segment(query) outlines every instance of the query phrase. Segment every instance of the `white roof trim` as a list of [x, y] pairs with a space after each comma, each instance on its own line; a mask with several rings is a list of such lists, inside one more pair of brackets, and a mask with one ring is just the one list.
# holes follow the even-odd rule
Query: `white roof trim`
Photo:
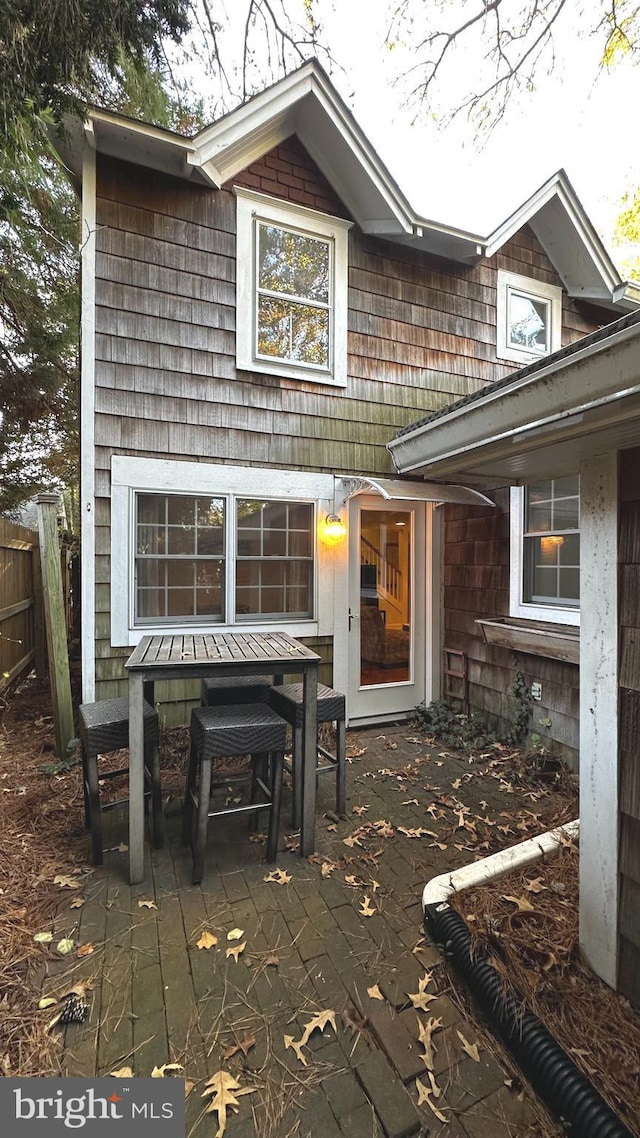
[[344, 501], [363, 493], [377, 493], [387, 501], [419, 501], [439, 503], [452, 503], [496, 506], [493, 501], [478, 491], [463, 486], [447, 485], [424, 481], [414, 482], [364, 476], [340, 479], [344, 494]]
[[[563, 170], [553, 175], [487, 238], [421, 217], [413, 209], [318, 62], [312, 60], [189, 139], [166, 130], [98, 109], [88, 111], [89, 129], [93, 128], [96, 151], [181, 177], [220, 187], [291, 134], [297, 135], [364, 232], [467, 264], [492, 255], [523, 226], [529, 222], [572, 295], [627, 312], [640, 306], [640, 290], [637, 284], [624, 285]], [[81, 162], [82, 123], [70, 119], [67, 140], [53, 139], [70, 171], [78, 178]]]

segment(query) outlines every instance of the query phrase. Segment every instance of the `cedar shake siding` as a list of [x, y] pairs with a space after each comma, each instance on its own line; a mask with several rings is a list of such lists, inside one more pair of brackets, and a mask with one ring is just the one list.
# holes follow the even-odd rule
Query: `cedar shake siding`
[[[236, 200], [229, 186], [217, 191], [100, 155], [97, 164], [96, 347], [95, 463], [96, 467], [97, 699], [126, 691], [122, 663], [129, 649], [110, 647], [110, 465], [114, 454], [351, 474], [393, 474], [393, 465], [385, 445], [402, 427], [515, 369], [496, 358], [496, 272], [505, 269], [553, 284], [561, 282], [533, 233], [526, 226], [493, 259], [471, 266], [455, 264], [362, 234], [355, 224], [349, 233], [348, 372], [346, 388], [235, 369], [235, 248]], [[234, 183], [343, 217], [349, 215], [300, 143], [292, 137], [233, 179]], [[587, 310], [563, 296], [563, 343], [570, 343], [597, 326]], [[332, 643], [321, 644], [322, 657], [331, 664]]]
[[[494, 726], [502, 728], [514, 714], [509, 691], [518, 670], [522, 673], [527, 684], [542, 682], [543, 700], [532, 704], [531, 732], [551, 741], [577, 771], [578, 764], [579, 668], [575, 665], [485, 643], [477, 618], [493, 618], [509, 615], [509, 487], [486, 492], [496, 503], [496, 509], [446, 505], [444, 548], [444, 646], [467, 652], [470, 708]], [[540, 726], [540, 719], [552, 721], [550, 727]]]
[[638, 756], [638, 740], [640, 727], [640, 550], [640, 448], [620, 453], [619, 512], [619, 635], [620, 639], [619, 704], [619, 760], [620, 766], [619, 839], [619, 989], [635, 1003], [640, 1005], [640, 762]]

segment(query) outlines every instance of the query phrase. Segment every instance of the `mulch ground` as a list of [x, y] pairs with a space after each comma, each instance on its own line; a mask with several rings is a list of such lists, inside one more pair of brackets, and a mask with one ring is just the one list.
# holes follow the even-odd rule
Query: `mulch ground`
[[[107, 815], [105, 867], [90, 869], [78, 765], [66, 769], [54, 759], [47, 686], [31, 678], [7, 702], [0, 732], [0, 1071], [4, 1074], [105, 1074], [128, 1067], [139, 1076], [175, 1062], [195, 1088], [188, 1097], [188, 1134], [212, 1138], [220, 1117], [203, 1115], [205, 1080], [223, 1069], [250, 1091], [227, 1121], [228, 1138], [392, 1138], [415, 1133], [463, 1138], [548, 1138], [561, 1132], [531, 1096], [468, 1004], [421, 927], [420, 894], [427, 879], [576, 816], [575, 785], [560, 769], [536, 769], [521, 753], [498, 748], [470, 756], [453, 753], [405, 726], [349, 733], [348, 818], [332, 818], [329, 780], [321, 780], [317, 854], [307, 862], [297, 857], [295, 836], [284, 834], [275, 880], [261, 861], [265, 849], [240, 827], [223, 842], [211, 838], [203, 887], [190, 885], [190, 854], [178, 845], [185, 733], [170, 732], [161, 746], [168, 838], [165, 849], [153, 852], [143, 886], [128, 887], [126, 810]], [[57, 1001], [75, 988], [90, 1002], [88, 1022], [61, 1029], [54, 1021], [62, 1004], [37, 1007], [42, 996]], [[592, 1035], [593, 1008], [586, 1024], [571, 1026], [580, 1040]], [[242, 941], [226, 941], [234, 925], [245, 931]], [[520, 923], [506, 919], [502, 941]], [[49, 944], [33, 941], [42, 931], [53, 936]], [[544, 978], [557, 970], [542, 957]], [[205, 932], [218, 942], [197, 947]], [[69, 954], [58, 952], [61, 941], [71, 943]], [[609, 1062], [617, 1068], [618, 1041]]]

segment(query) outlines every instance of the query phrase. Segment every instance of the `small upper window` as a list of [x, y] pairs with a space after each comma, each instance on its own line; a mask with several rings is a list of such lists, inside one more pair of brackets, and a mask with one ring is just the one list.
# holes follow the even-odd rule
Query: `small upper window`
[[562, 288], [499, 270], [497, 284], [497, 356], [525, 365], [558, 349], [561, 345]]
[[346, 381], [347, 248], [348, 222], [243, 189], [237, 189], [237, 364], [239, 368], [274, 373], [327, 383], [343, 385]]

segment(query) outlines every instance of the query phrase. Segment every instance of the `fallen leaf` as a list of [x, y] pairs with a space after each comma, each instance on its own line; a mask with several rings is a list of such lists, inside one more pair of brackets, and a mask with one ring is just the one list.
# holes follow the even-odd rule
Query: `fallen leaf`
[[321, 866], [321, 876], [326, 879], [331, 875], [331, 874], [337, 867], [335, 863], [328, 862], [324, 862]]
[[244, 935], [244, 930], [239, 928], [235, 928], [227, 933], [227, 941], [233, 941], [240, 940]]
[[[257, 832], [249, 835], [249, 842], [258, 844], [264, 842], [267, 836], [265, 832]], [[299, 843], [299, 839], [296, 839], [296, 845], [292, 848], [296, 848]]]
[[436, 1106], [432, 1099], [440, 1097], [441, 1091], [436, 1082], [431, 1071], [428, 1071], [431, 1086], [428, 1090], [423, 1083], [418, 1078], [416, 1081], [416, 1088], [418, 1091], [418, 1107], [426, 1103], [437, 1118], [443, 1123], [447, 1123], [448, 1119]]
[[539, 877], [532, 880], [527, 880], [525, 884], [525, 889], [530, 892], [536, 893], [536, 894], [546, 890], [546, 887], [543, 883], [543, 879]]
[[279, 958], [277, 954], [272, 952], [268, 954], [264, 959], [265, 966], [279, 966]]
[[192, 1080], [185, 1079], [185, 1099], [188, 1097], [195, 1084]]
[[302, 1049], [303, 1044], [302, 1040], [298, 1041], [293, 1040], [293, 1036], [285, 1035], [284, 1040], [285, 1049], [293, 1049], [299, 1061], [305, 1066], [307, 1066], [307, 1059]]
[[226, 959], [233, 957], [236, 963], [240, 954], [245, 950], [246, 946], [246, 942], [242, 942], [244, 943], [229, 946], [226, 950]]
[[226, 1060], [232, 1057], [240, 1051], [246, 1056], [251, 1048], [255, 1045], [256, 1041], [254, 1036], [246, 1035], [243, 1039], [228, 1047], [223, 1053], [223, 1059]]
[[62, 938], [56, 946], [56, 950], [62, 955], [66, 955], [70, 953], [73, 948], [75, 943], [73, 939], [69, 938]]
[[358, 836], [354, 834], [347, 837], [343, 839], [344, 844], [353, 849], [356, 845], [361, 846], [362, 844], [360, 841]]
[[38, 1009], [42, 1010], [55, 1004], [59, 1001], [52, 997], [44, 997], [39, 1000], [38, 1005]]
[[471, 1044], [459, 1030], [455, 1031], [461, 1043], [462, 1048], [467, 1055], [476, 1062], [480, 1062], [478, 1046], [478, 1043]]
[[422, 827], [412, 828], [407, 828], [400, 826], [397, 827], [398, 832], [409, 838], [420, 838], [429, 835], [429, 831]]
[[58, 885], [62, 888], [76, 889], [80, 887], [80, 881], [76, 878], [66, 875], [61, 875], [59, 874], [54, 877], [53, 883]]
[[369, 997], [378, 1000], [384, 1001], [384, 997], [381, 992], [377, 984], [367, 989], [367, 993]]
[[370, 917], [376, 913], [377, 909], [371, 906], [369, 896], [365, 895], [362, 901], [359, 911], [360, 914], [366, 917]]
[[371, 884], [370, 882], [373, 893], [377, 892], [380, 887], [380, 883], [376, 880], [372, 878]]
[[166, 1063], [159, 1067], [155, 1066], [151, 1073], [151, 1078], [158, 1078], [165, 1077], [167, 1071], [181, 1071], [185, 1069], [182, 1065], [175, 1063]]
[[134, 1077], [133, 1071], [130, 1066], [125, 1066], [109, 1073], [111, 1077], [122, 1079], [130, 1078]]
[[199, 949], [208, 949], [217, 945], [218, 939], [215, 935], [206, 930], [202, 934], [200, 938], [196, 943], [196, 947]]
[[535, 911], [534, 907], [525, 896], [519, 898], [515, 896], [505, 895], [501, 895], [503, 900], [513, 903], [517, 906], [518, 911], [527, 911], [531, 912]]
[[252, 1093], [256, 1088], [241, 1088], [239, 1083], [227, 1072], [220, 1070], [208, 1080], [202, 1095], [203, 1098], [211, 1096], [211, 1100], [204, 1113], [216, 1113], [218, 1117], [218, 1127], [215, 1138], [222, 1138], [226, 1127], [228, 1109], [239, 1110], [238, 1096]]
[[435, 1031], [442, 1027], [443, 1023], [442, 1018], [438, 1018], [430, 1017], [425, 1024], [422, 1024], [418, 1016], [417, 1018], [419, 1038], [419, 1042], [423, 1045], [425, 1052], [422, 1058], [425, 1065], [428, 1070], [433, 1070], [434, 1060], [432, 1037]]
[[273, 870], [262, 879], [266, 882], [270, 882], [282, 885], [283, 884], [288, 884], [292, 879], [292, 875], [286, 872], [285, 870], [278, 868]]
[[139, 908], [145, 908], [151, 910], [157, 910], [157, 905], [155, 900], [149, 899], [138, 899], [137, 904]]
[[345, 875], [345, 883], [352, 887], [361, 887], [366, 884], [364, 879], [356, 875]]
[[80, 958], [87, 956], [92, 954], [95, 950], [93, 944], [89, 943], [86, 943], [78, 947], [76, 955]]
[[82, 907], [86, 902], [86, 898], [83, 896], [76, 896], [70, 904], [70, 909], [78, 909]]
[[352, 808], [352, 813], [357, 814], [355, 815], [363, 816], [370, 807], [367, 805], [357, 805]]
[[413, 994], [408, 993], [409, 997], [415, 1009], [427, 1012], [429, 1003], [437, 999], [437, 996], [427, 993], [425, 989], [432, 980], [432, 974], [428, 972], [418, 981], [418, 992]]
[[53, 932], [39, 932], [33, 935], [33, 940], [37, 943], [45, 944], [51, 942], [53, 938]]
[[335, 832], [337, 829], [337, 825], [336, 823], [332, 823], [327, 826], [327, 831], [330, 832]]

